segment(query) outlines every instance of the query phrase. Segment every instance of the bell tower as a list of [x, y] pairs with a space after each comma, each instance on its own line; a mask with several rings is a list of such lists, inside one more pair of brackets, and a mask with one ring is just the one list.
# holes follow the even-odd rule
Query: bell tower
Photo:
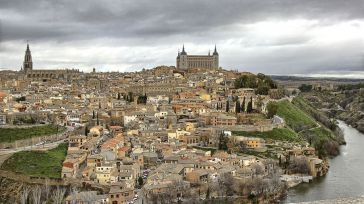
[[25, 55], [23, 64], [23, 68], [24, 72], [27, 72], [33, 70], [33, 63], [32, 61], [31, 52], [29, 48], [29, 44], [27, 42], [27, 48], [25, 52]]

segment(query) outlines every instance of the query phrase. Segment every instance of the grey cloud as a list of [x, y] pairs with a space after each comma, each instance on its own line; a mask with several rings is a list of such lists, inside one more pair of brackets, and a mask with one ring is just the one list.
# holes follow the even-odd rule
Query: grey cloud
[[[45, 45], [52, 43], [60, 45], [53, 50], [56, 59], [62, 47], [73, 46], [79, 48], [81, 53], [84, 46], [98, 46], [106, 43], [109, 47], [129, 47], [137, 51], [139, 47], [155, 47], [155, 51], [145, 58], [146, 52], [136, 52], [135, 57], [129, 54], [120, 57], [120, 62], [117, 58], [77, 59], [65, 60], [61, 59], [43, 60], [44, 67], [50, 64], [62, 65], [82, 64], [86, 66], [101, 66], [103, 60], [110, 64], [126, 64], [133, 69], [137, 67], [159, 65], [154, 63], [174, 63], [175, 54], [177, 50], [163, 52], [170, 55], [157, 58], [160, 47], [173, 46], [177, 44], [188, 43], [205, 47], [214, 43], [226, 45], [221, 47], [221, 64], [227, 67], [274, 73], [294, 73], [313, 72], [319, 69], [344, 69], [359, 70], [363, 68], [362, 64], [357, 62], [358, 50], [363, 49], [362, 42], [350, 43], [342, 46], [336, 51], [323, 45], [311, 46], [312, 37], [304, 33], [298, 33], [264, 41], [260, 39], [256, 42], [250, 39], [253, 37], [246, 26], [260, 21], [284, 21], [295, 19], [317, 20], [317, 26], [326, 26], [352, 20], [364, 21], [364, 1], [360, 0], [226, 0], [121, 0], [91, 0], [85, 1], [63, 0], [33, 0], [0, 0], [0, 55], [5, 58], [8, 48], [1, 45], [13, 43], [17, 45], [29, 40], [33, 43]], [[240, 50], [233, 50], [228, 47], [229, 43], [233, 46], [239, 46]], [[13, 49], [10, 53], [23, 53], [23, 48], [18, 50]], [[345, 49], [351, 50], [343, 54], [339, 52]], [[8, 61], [0, 66], [13, 64]], [[20, 62], [14, 62], [17, 66]]]
[[[8, 29], [4, 29], [4, 39], [25, 39], [29, 34], [42, 39], [48, 37], [44, 35], [38, 35], [37, 30], [41, 33], [47, 34], [56, 39], [60, 37], [53, 32], [59, 32], [65, 39], [85, 36], [89, 38], [95, 38], [106, 35], [115, 38], [131, 38], [136, 37], [153, 39], [157, 37], [161, 38], [171, 35], [188, 34], [216, 30], [219, 26], [233, 25], [237, 23], [249, 23], [269, 19], [291, 18], [295, 17], [328, 19], [338, 21], [348, 19], [362, 19], [364, 15], [364, 6], [362, 0], [323, 0], [319, 1], [313, 0], [286, 0], [260, 1], [252, 0], [240, 1], [234, 0], [226, 1], [204, 0], [197, 1], [193, 0], [181, 1], [168, 0], [154, 1], [147, 0], [143, 1], [95, 1], [29, 1], [14, 0], [10, 1], [1, 1], [0, 6], [4, 9], [10, 10], [15, 13], [23, 15], [27, 22], [20, 22], [12, 26], [22, 27], [18, 35], [13, 35]], [[3, 26], [7, 28], [7, 20], [5, 17]], [[20, 23], [31, 25], [24, 28]]]

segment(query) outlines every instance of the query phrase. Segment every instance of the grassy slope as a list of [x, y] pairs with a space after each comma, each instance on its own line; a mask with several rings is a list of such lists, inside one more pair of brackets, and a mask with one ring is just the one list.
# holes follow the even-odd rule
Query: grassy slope
[[[331, 140], [337, 141], [336, 137], [332, 131], [327, 128], [323, 125], [317, 126], [317, 122], [312, 118], [311, 118], [309, 114], [319, 110], [317, 110], [301, 97], [296, 97], [292, 104], [287, 101], [283, 102], [279, 102], [279, 108], [278, 115], [286, 119], [287, 124], [294, 129], [298, 127], [300, 128], [295, 130], [299, 133], [300, 137], [305, 139], [312, 144], [311, 145], [315, 147], [323, 148], [316, 145], [322, 144], [323, 141], [333, 141]], [[300, 124], [300, 119], [302, 119], [302, 124], [306, 124], [303, 129], [299, 129], [304, 126], [296, 126]], [[281, 110], [288, 108], [291, 111], [283, 111]], [[291, 117], [292, 114], [295, 117]], [[289, 114], [286, 113], [289, 112]]]
[[297, 141], [298, 139], [297, 134], [293, 131], [289, 129], [285, 128], [279, 128], [281, 129], [276, 128], [271, 131], [263, 132], [252, 132], [236, 131], [232, 133], [235, 135], [250, 137], [257, 137], [265, 139], [270, 138], [268, 139], [280, 140], [293, 141]]
[[26, 151], [18, 152], [13, 155], [9, 158], [2, 164], [1, 169], [20, 173], [32, 176], [40, 177], [59, 178], [61, 177], [62, 164], [66, 156], [67, 152], [67, 144], [64, 143], [53, 149], [44, 152], [40, 151]]
[[287, 125], [297, 132], [301, 130], [312, 128], [317, 126], [316, 122], [309, 116], [303, 111], [288, 101], [286, 99], [285, 101], [281, 101], [277, 103], [278, 105], [277, 115], [278, 115], [286, 120]]
[[[43, 126], [36, 126], [28, 128], [0, 128], [0, 142], [12, 142], [16, 140], [26, 139], [29, 138], [33, 137], [42, 136], [52, 135], [56, 133], [57, 133], [57, 127], [55, 126], [49, 125], [45, 125]], [[60, 131], [64, 130], [61, 128], [59, 128], [59, 132]]]

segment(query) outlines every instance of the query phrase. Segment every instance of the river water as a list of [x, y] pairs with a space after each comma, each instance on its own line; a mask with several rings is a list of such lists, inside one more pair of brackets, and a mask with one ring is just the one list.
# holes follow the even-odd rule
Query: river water
[[283, 203], [288, 203], [305, 202], [310, 201], [331, 199], [351, 197], [355, 197], [364, 195], [364, 135], [355, 129], [343, 122], [339, 120], [339, 127], [343, 130], [345, 139], [348, 144], [340, 146], [341, 153], [340, 155], [330, 160], [330, 168], [327, 175], [312, 182], [307, 184], [301, 184], [289, 190], [287, 197]]

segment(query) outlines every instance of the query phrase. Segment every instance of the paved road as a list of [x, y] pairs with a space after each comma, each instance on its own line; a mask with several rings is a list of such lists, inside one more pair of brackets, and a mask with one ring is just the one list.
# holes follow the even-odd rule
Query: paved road
[[57, 147], [60, 144], [64, 142], [64, 139], [58, 141], [50, 143], [47, 143], [43, 145], [35, 145], [23, 147], [16, 148], [10, 149], [0, 149], [0, 156], [11, 154], [22, 151], [31, 150], [45, 150]]

